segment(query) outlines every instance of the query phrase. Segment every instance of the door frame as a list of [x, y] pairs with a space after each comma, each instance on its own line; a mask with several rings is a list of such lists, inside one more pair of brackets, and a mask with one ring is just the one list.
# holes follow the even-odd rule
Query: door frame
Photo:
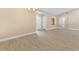
[[[40, 30], [44, 30], [46, 28], [44, 26], [47, 24], [44, 24], [44, 17], [47, 15], [39, 14], [35, 14], [38, 15], [41, 17], [41, 21], [40, 26], [42, 27], [38, 30]], [[38, 29], [36, 28], [37, 31]], [[37, 19], [35, 20], [37, 21]], [[37, 23], [36, 24], [37, 27]], [[46, 18], [46, 20], [47, 20], [47, 19]]]

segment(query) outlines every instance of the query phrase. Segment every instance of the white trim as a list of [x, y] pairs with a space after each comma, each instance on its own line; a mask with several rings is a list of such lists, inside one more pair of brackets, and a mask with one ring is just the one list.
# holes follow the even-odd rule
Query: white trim
[[36, 33], [37, 32], [34, 32], [30, 33], [22, 34], [15, 36], [2, 39], [0, 39], [0, 42], [8, 40], [10, 40], [21, 37], [31, 35]]
[[48, 28], [45, 30], [52, 30], [57, 28], [55, 27], [53, 28]]
[[79, 29], [68, 28], [70, 29], [68, 30], [75, 30], [79, 31]]

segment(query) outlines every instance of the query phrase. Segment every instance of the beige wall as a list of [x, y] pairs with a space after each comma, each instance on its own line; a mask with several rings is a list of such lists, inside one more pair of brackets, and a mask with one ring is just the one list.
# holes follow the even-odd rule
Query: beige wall
[[[64, 16], [66, 20], [65, 23], [65, 27], [68, 28], [75, 29], [79, 29], [79, 8], [78, 10], [74, 10], [74, 11], [67, 13], [69, 14], [64, 14], [57, 16], [59, 18], [63, 16], [63, 18]], [[59, 19], [58, 20], [59, 22]]]
[[69, 28], [75, 29], [79, 29], [79, 10], [76, 10], [70, 13], [69, 14]]
[[0, 12], [0, 40], [2, 38], [11, 37], [9, 36], [14, 36], [22, 34], [27, 33], [35, 32], [35, 12], [31, 11], [33, 10], [29, 11], [31, 10], [28, 11], [27, 9], [23, 8], [19, 8], [15, 9], [17, 8], [11, 9], [12, 8], [8, 9], [10, 8], [5, 9], [7, 8], [3, 9], [1, 7]]

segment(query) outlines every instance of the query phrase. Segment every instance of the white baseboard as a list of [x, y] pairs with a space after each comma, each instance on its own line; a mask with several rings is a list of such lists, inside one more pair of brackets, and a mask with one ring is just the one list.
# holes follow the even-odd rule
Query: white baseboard
[[56, 27], [54, 28], [48, 28], [45, 30], [51, 30], [56, 29]]
[[21, 34], [16, 36], [8, 37], [9, 38], [0, 39], [0, 42], [8, 40], [10, 40], [21, 37], [31, 35], [36, 33], [37, 32], [33, 32], [31, 33]]
[[68, 30], [74, 30], [79, 31], [79, 29], [68, 28], [70, 29]]

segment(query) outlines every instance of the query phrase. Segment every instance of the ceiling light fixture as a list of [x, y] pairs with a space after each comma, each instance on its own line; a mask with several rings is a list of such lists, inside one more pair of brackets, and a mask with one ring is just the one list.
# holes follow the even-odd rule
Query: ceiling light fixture
[[28, 8], [28, 10], [29, 10], [33, 9], [31, 10], [35, 11], [39, 8]]

